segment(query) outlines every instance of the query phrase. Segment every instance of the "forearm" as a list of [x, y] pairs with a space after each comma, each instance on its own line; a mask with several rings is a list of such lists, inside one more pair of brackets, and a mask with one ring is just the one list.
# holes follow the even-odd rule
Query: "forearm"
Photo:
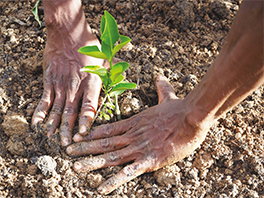
[[[74, 40], [81, 40], [89, 35], [89, 43], [96, 45], [100, 45], [100, 44], [97, 38], [93, 33], [90, 27], [86, 21], [84, 13], [82, 9], [82, 4], [80, 0], [44, 0], [43, 3], [44, 7], [45, 21], [47, 28], [49, 38], [50, 37], [60, 37], [54, 40], [63, 41], [67, 43], [71, 43], [73, 39]], [[61, 47], [66, 43], [57, 43], [57, 46]], [[81, 47], [80, 45], [76, 47]], [[74, 46], [74, 43], [71, 44]]]
[[250, 93], [264, 82], [263, 49], [263, 2], [250, 2], [243, 2], [235, 20], [228, 35], [225, 43], [219, 55], [204, 78], [199, 84], [185, 99], [188, 105], [187, 118], [190, 123], [191, 124], [200, 128], [209, 127], [209, 123], [211, 123], [221, 115], [240, 102]]

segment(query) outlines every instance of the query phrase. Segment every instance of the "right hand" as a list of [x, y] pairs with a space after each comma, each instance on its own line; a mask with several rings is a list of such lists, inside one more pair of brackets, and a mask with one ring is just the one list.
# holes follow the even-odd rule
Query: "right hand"
[[204, 139], [208, 129], [207, 128], [201, 129], [190, 125], [186, 118], [188, 106], [185, 100], [177, 99], [171, 86], [164, 76], [159, 76], [157, 82], [157, 87], [159, 98], [159, 105], [150, 108], [128, 119], [110, 124], [100, 126], [84, 137], [80, 137], [79, 141], [84, 141], [69, 146], [66, 152], [70, 155], [77, 156], [95, 154], [101, 154], [96, 156], [88, 158], [75, 162], [74, 167], [75, 171], [80, 172], [85, 172], [110, 166], [114, 166], [132, 162], [123, 168], [121, 171], [101, 185], [98, 190], [103, 194], [107, 194], [123, 184], [146, 172], [154, 171], [162, 167], [176, 162], [184, 158], [196, 149]]

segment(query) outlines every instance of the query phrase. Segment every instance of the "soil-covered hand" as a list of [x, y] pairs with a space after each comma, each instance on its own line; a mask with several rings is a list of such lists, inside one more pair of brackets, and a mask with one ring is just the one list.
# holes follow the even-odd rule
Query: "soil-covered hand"
[[75, 156], [94, 154], [102, 154], [75, 162], [74, 167], [75, 171], [80, 172], [85, 172], [110, 166], [114, 166], [132, 162], [132, 163], [123, 168], [119, 173], [109, 179], [99, 187], [99, 191], [103, 194], [108, 194], [119, 186], [144, 173], [156, 170], [166, 165], [171, 164], [183, 158], [192, 152], [204, 140], [207, 129], [201, 130], [197, 127], [192, 127], [188, 122], [186, 118], [186, 105], [185, 101], [177, 98], [174, 93], [173, 89], [164, 76], [158, 76], [156, 84], [159, 97], [159, 105], [150, 108], [141, 113], [134, 116], [126, 120], [107, 125], [103, 125], [90, 132], [90, 134], [82, 138], [82, 136], [75, 137], [76, 140], [83, 141], [72, 145], [67, 148], [68, 154]]
[[[43, 75], [44, 81], [44, 90], [42, 98], [36, 109], [32, 119], [32, 125], [35, 126], [38, 122], [42, 122], [49, 113], [49, 117], [46, 123], [49, 137], [55, 132], [56, 128], [60, 125], [60, 133], [62, 146], [66, 146], [71, 143], [72, 135], [72, 131], [78, 114], [78, 110], [81, 105], [81, 112], [79, 120], [79, 133], [85, 133], [89, 130], [91, 122], [97, 109], [98, 99], [101, 87], [101, 80], [97, 75], [81, 72], [80, 69], [86, 65], [103, 65], [103, 60], [90, 57], [81, 54], [76, 51], [81, 47], [87, 45], [96, 45], [100, 48], [100, 43], [85, 20], [83, 12], [80, 12], [81, 2], [76, 3], [74, 2], [63, 3], [60, 5], [56, 5], [51, 1], [44, 1], [45, 20], [48, 32], [48, 37], [44, 53]], [[81, 100], [82, 104], [80, 105]]]

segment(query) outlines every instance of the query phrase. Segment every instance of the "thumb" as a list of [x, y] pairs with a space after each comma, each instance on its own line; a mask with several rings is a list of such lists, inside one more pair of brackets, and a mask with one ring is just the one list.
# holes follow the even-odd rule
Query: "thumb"
[[157, 91], [158, 95], [159, 104], [165, 102], [166, 102], [172, 99], [178, 99], [178, 98], [175, 94], [172, 85], [171, 85], [166, 77], [160, 74], [159, 74], [156, 80]]

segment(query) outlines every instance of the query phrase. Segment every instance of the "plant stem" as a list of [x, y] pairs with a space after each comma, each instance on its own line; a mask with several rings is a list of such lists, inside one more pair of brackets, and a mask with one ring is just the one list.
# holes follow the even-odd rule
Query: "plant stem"
[[120, 120], [121, 120], [121, 115], [118, 103], [118, 95], [115, 95], [115, 112], [117, 116], [117, 119]]
[[96, 113], [91, 123], [91, 128], [93, 124], [97, 117], [99, 113], [107, 98], [108, 94], [106, 94], [106, 95], [100, 105], [100, 106], [96, 112]]

